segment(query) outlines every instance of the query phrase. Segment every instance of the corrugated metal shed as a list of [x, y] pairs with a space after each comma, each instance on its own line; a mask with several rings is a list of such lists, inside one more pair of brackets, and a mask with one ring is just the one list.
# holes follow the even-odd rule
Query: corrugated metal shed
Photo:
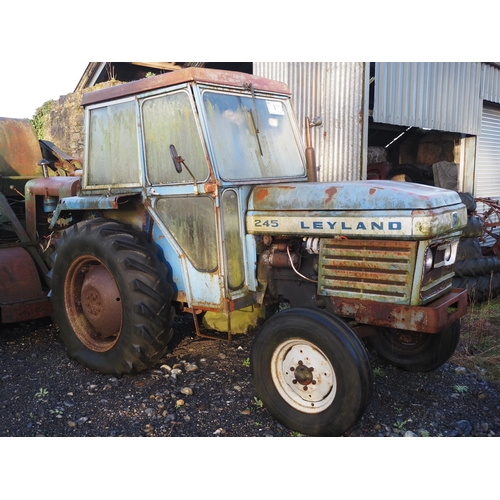
[[[498, 174], [500, 167], [500, 108], [485, 105], [483, 113], [481, 134], [478, 138], [475, 177], [476, 181], [474, 193], [476, 197], [492, 198], [500, 201], [500, 177]], [[492, 246], [496, 240], [492, 237], [488, 236], [483, 244], [486, 246]], [[481, 203], [478, 203], [477, 209], [479, 213], [483, 213], [488, 207]], [[489, 222], [499, 222], [494, 215], [490, 218]]]
[[487, 64], [482, 64], [482, 71], [483, 72], [482, 79], [482, 88], [481, 95], [482, 99], [495, 103], [500, 103], [500, 68], [498, 67]]
[[324, 125], [311, 129], [311, 135], [316, 152], [316, 158], [319, 166], [318, 181], [331, 181], [356, 180], [362, 178], [366, 163], [366, 140], [367, 134], [363, 133], [367, 125], [367, 104], [365, 109], [365, 95], [366, 81], [368, 77], [365, 62], [253, 62], [253, 72], [257, 75], [285, 82], [293, 92], [293, 101], [304, 139], [305, 135], [304, 129], [306, 116], [310, 118], [321, 115]]
[[500, 177], [498, 173], [498, 169], [500, 165], [500, 109], [485, 107], [483, 113], [481, 134], [478, 138], [477, 156], [476, 163], [476, 174], [475, 197], [486, 197], [499, 198], [500, 194]]
[[480, 96], [481, 82], [481, 62], [401, 62], [395, 63], [378, 61], [375, 65], [375, 96], [373, 114], [374, 121], [391, 124], [418, 127], [443, 131], [463, 133], [477, 135], [480, 131], [482, 104]]

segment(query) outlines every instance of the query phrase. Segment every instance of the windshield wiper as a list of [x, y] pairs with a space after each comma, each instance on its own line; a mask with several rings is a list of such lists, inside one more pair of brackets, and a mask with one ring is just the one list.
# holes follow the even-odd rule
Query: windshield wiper
[[260, 140], [259, 134], [259, 130], [256, 124], [254, 114], [252, 110], [248, 108], [248, 112], [250, 115], [255, 132], [255, 137], [256, 137], [260, 152], [261, 156], [263, 156], [262, 146]]
[[263, 152], [261, 143], [259, 135], [260, 133], [260, 129], [259, 116], [257, 110], [255, 95], [254, 88], [252, 83], [244, 85], [244, 87], [250, 90], [252, 98], [253, 106], [253, 112], [250, 108], [248, 111], [250, 114], [255, 132], [255, 134], [258, 144], [261, 156], [263, 156]]

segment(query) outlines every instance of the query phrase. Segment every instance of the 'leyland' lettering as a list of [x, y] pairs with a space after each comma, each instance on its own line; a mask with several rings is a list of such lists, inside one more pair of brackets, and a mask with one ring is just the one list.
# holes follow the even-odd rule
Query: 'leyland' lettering
[[[385, 223], [384, 221], [374, 222], [376, 221], [366, 222], [359, 221], [354, 229], [349, 222], [344, 221], [340, 221], [342, 231], [367, 231], [369, 226], [372, 231], [384, 231], [384, 228], [389, 231], [398, 231], [402, 230], [402, 222], [398, 221], [392, 221]], [[337, 221], [332, 222], [327, 220], [325, 221], [315, 221], [307, 224], [303, 221], [300, 222], [300, 228], [306, 230], [310, 229], [317, 230], [335, 230]]]

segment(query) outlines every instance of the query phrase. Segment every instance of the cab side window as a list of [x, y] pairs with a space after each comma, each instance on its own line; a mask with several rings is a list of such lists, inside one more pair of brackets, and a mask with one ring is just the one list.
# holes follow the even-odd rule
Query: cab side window
[[141, 185], [141, 170], [139, 161], [137, 123], [135, 101], [132, 100], [90, 109], [89, 126], [87, 133], [89, 137], [87, 155], [87, 184], [91, 186], [134, 185]]
[[183, 91], [171, 93], [146, 99], [142, 103], [142, 110], [144, 141], [148, 179], [151, 184], [156, 185], [171, 183], [193, 183], [192, 178], [185, 168], [179, 175], [175, 169], [171, 158], [170, 145], [174, 145], [177, 151], [193, 174], [198, 182], [205, 181], [209, 172], [206, 158], [194, 112], [194, 108], [189, 94]]

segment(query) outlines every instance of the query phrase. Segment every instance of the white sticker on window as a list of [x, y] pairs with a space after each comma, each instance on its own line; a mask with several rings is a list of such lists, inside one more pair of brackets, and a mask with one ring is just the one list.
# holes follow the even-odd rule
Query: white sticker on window
[[284, 110], [283, 105], [281, 102], [277, 101], [266, 101], [266, 103], [268, 110], [269, 114], [274, 115], [284, 115]]

